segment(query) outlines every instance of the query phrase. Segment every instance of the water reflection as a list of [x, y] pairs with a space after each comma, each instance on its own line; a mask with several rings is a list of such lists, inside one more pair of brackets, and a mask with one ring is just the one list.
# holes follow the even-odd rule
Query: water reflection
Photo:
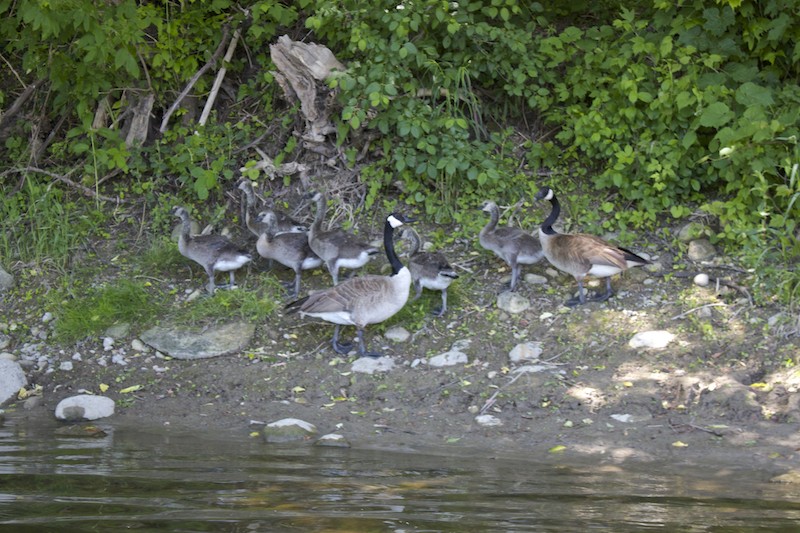
[[796, 531], [800, 518], [800, 497], [790, 486], [771, 484], [753, 473], [729, 470], [675, 472], [651, 464], [636, 471], [612, 467], [543, 464], [525, 457], [493, 459], [459, 449], [406, 453], [385, 450], [322, 448], [307, 446], [270, 447], [258, 440], [232, 435], [215, 440], [165, 432], [110, 428], [106, 437], [98, 439], [56, 437], [54, 424], [28, 425], [12, 421], [0, 429], [0, 526], [13, 526], [13, 531], [155, 529], [181, 531], [443, 531], [454, 532], [497, 531], [675, 531], [698, 532], [741, 531]]

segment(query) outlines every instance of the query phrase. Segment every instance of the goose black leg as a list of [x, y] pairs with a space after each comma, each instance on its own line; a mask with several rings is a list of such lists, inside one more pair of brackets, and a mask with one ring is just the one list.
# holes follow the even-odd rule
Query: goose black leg
[[374, 358], [378, 358], [384, 355], [378, 352], [370, 352], [366, 351], [365, 345], [363, 337], [363, 330], [359, 328], [357, 330], [358, 344], [359, 346], [358, 351], [359, 355], [363, 357], [365, 356]]

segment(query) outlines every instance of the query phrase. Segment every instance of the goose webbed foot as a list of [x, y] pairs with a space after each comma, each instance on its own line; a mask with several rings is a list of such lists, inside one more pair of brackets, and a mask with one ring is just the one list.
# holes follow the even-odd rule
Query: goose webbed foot
[[446, 308], [442, 306], [438, 306], [433, 309], [432, 308], [431, 314], [437, 317], [441, 317], [445, 314], [446, 310]]
[[332, 341], [332, 346], [335, 352], [342, 355], [347, 355], [352, 349], [354, 343], [339, 343], [339, 332], [341, 326], [337, 325], [334, 331], [334, 335]]
[[378, 358], [383, 356], [383, 354], [378, 352], [367, 351], [365, 345], [363, 337], [363, 332], [360, 328], [357, 332], [358, 340], [358, 352], [359, 356], [364, 357]]
[[594, 302], [600, 302], [607, 301], [613, 294], [613, 292], [605, 292], [605, 293], [597, 295], [588, 299], [589, 301]]

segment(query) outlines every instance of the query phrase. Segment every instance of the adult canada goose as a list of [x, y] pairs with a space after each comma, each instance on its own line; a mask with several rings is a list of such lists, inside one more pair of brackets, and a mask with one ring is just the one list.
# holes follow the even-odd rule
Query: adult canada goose
[[303, 232], [289, 232], [277, 233], [277, 215], [271, 211], [263, 211], [256, 217], [256, 221], [265, 228], [255, 245], [259, 255], [267, 259], [274, 260], [296, 272], [291, 297], [296, 298], [299, 294], [301, 279], [301, 271], [320, 267], [323, 262], [310, 248], [307, 234]]
[[307, 194], [316, 205], [316, 216], [309, 229], [308, 238], [311, 249], [323, 260], [333, 280], [334, 285], [338, 284], [338, 270], [343, 267], [353, 269], [359, 268], [365, 265], [373, 255], [377, 254], [380, 250], [363, 241], [354, 235], [340, 228], [336, 228], [329, 230], [322, 230], [327, 207], [327, 195], [320, 192], [312, 192]]
[[646, 265], [649, 261], [624, 248], [612, 244], [596, 236], [587, 234], [562, 234], [555, 231], [552, 226], [560, 214], [560, 205], [552, 189], [543, 186], [535, 196], [535, 200], [549, 200], [552, 206], [551, 212], [540, 227], [540, 238], [545, 256], [551, 264], [560, 270], [572, 275], [578, 283], [579, 294], [566, 302], [567, 307], [586, 303], [587, 299], [584, 292], [583, 280], [588, 275], [606, 279], [606, 292], [588, 301], [605, 301], [613, 294], [610, 277], [631, 267]]
[[[242, 178], [238, 185], [238, 189], [244, 192], [246, 200], [245, 219], [246, 226], [251, 233], [258, 238], [265, 230], [263, 223], [259, 222], [256, 215], [254, 214], [257, 206], [256, 197], [250, 180], [246, 178]], [[293, 219], [281, 211], [274, 209], [268, 209], [276, 215], [276, 233], [299, 231], [299, 228], [303, 227], [301, 223]]]
[[517, 285], [522, 264], [534, 264], [540, 261], [544, 256], [541, 244], [538, 239], [519, 228], [507, 226], [498, 228], [499, 214], [499, 208], [494, 201], [488, 200], [483, 203], [481, 210], [490, 214], [490, 220], [479, 233], [479, 241], [482, 247], [493, 252], [511, 267], [512, 273], [509, 290], [514, 291]]
[[191, 222], [188, 211], [184, 208], [176, 206], [171, 210], [172, 214], [180, 218], [182, 222], [182, 230], [178, 240], [178, 247], [181, 254], [202, 266], [209, 277], [208, 291], [213, 295], [216, 289], [215, 278], [215, 271], [229, 272], [231, 289], [235, 286], [234, 271], [240, 268], [245, 264], [252, 260], [252, 255], [240, 249], [225, 237], [218, 235], [191, 235]]
[[443, 254], [439, 252], [420, 252], [421, 240], [417, 232], [412, 227], [403, 227], [399, 235], [410, 242], [409, 255], [409, 268], [415, 293], [414, 301], [421, 296], [423, 287], [432, 290], [439, 290], [442, 294], [442, 306], [433, 310], [435, 315], [440, 317], [447, 311], [447, 290], [450, 285], [458, 276]]
[[386, 219], [384, 230], [384, 244], [386, 255], [393, 271], [390, 276], [368, 275], [352, 278], [332, 287], [287, 304], [286, 309], [290, 312], [299, 312], [301, 316], [312, 316], [335, 324], [332, 346], [338, 354], [347, 354], [353, 345], [339, 343], [340, 326], [354, 325], [357, 331], [358, 353], [362, 356], [379, 357], [379, 353], [367, 352], [363, 336], [366, 325], [383, 322], [401, 310], [408, 300], [411, 278], [410, 270], [401, 263], [395, 251], [393, 239], [394, 229], [413, 220], [400, 214], [392, 213]]

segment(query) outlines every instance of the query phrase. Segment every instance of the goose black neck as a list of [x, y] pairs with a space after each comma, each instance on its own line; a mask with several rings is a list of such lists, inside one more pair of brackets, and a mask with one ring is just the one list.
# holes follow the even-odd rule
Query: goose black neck
[[394, 228], [387, 218], [384, 228], [384, 245], [386, 254], [392, 269], [392, 275], [396, 275], [403, 267], [403, 265], [399, 259], [395, 251], [393, 238], [394, 236]]
[[542, 224], [541, 228], [544, 233], [550, 235], [556, 234], [556, 232], [552, 226], [557, 219], [560, 213], [560, 205], [555, 194], [550, 200], [552, 208], [550, 213], [547, 217]]

